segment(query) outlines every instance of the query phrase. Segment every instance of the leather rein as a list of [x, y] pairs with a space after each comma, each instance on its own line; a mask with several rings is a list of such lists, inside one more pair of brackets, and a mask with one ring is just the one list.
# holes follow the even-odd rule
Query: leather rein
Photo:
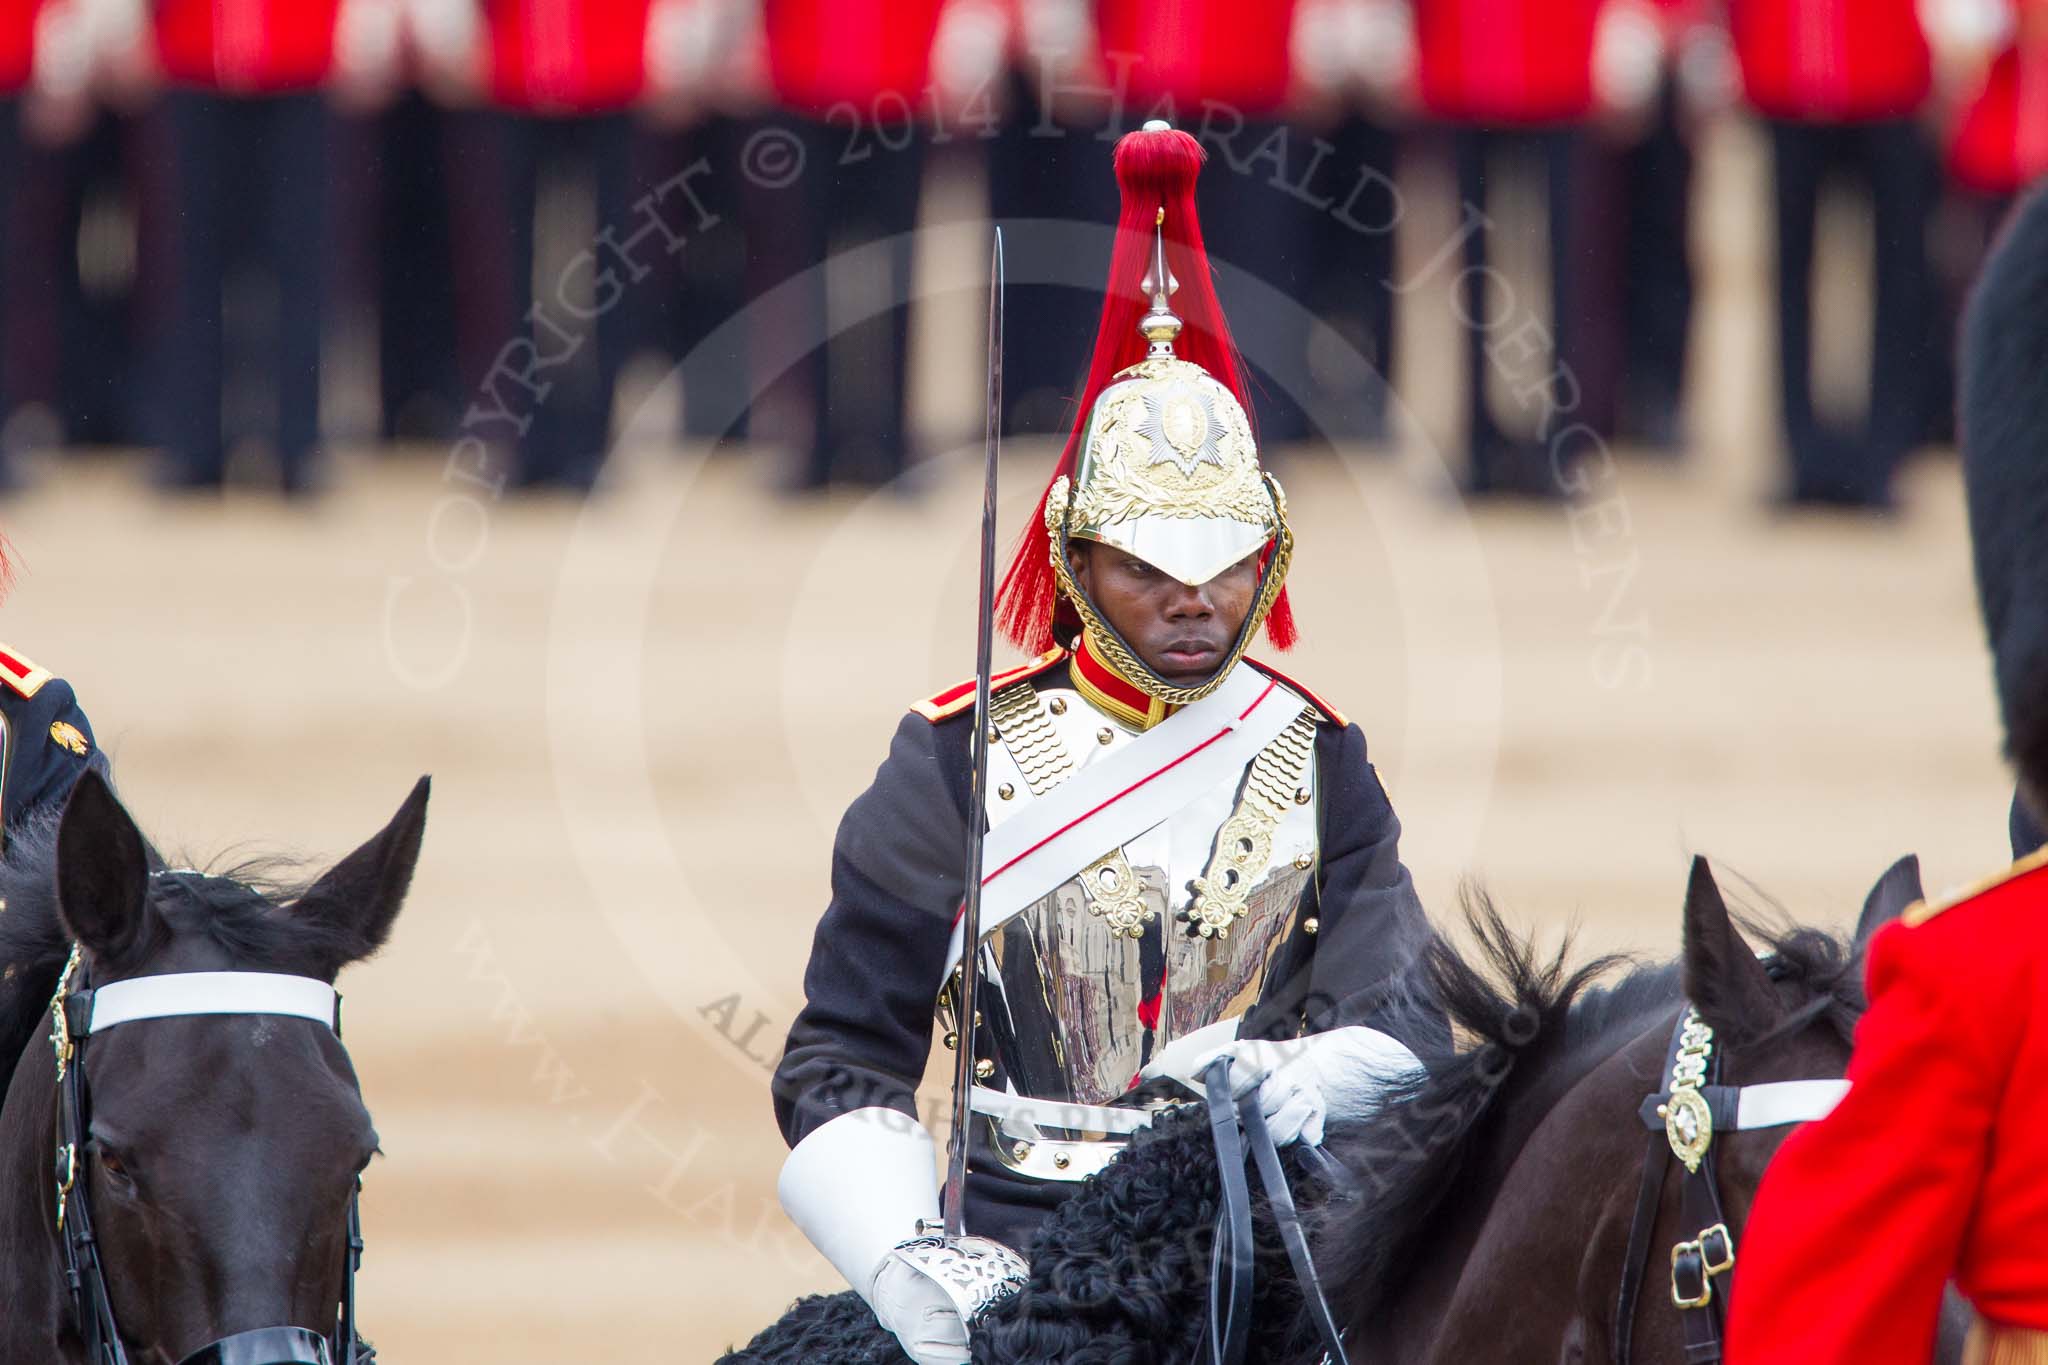
[[[50, 1040], [56, 1057], [58, 1097], [55, 1129], [56, 1219], [67, 1287], [90, 1365], [130, 1365], [108, 1289], [82, 1171], [84, 1150], [89, 1132], [90, 1097], [83, 1066], [83, 1043], [96, 1030], [145, 1019], [208, 1014], [290, 1014], [324, 1023], [340, 1036], [340, 997], [327, 982], [257, 973], [166, 974], [110, 984], [96, 992], [86, 984], [81, 950], [75, 945], [52, 998]], [[349, 1197], [342, 1290], [332, 1337], [297, 1326], [275, 1326], [237, 1333], [208, 1344], [184, 1358], [180, 1365], [374, 1365], [374, 1351], [357, 1335], [355, 1281], [364, 1245], [361, 1232], [358, 1179]]]
[[[1311, 1258], [1308, 1239], [1262, 1109], [1257, 1087], [1233, 1102], [1228, 1077], [1231, 1057], [1220, 1054], [1204, 1071], [1205, 1102], [1217, 1155], [1222, 1197], [1212, 1247], [1207, 1346], [1210, 1365], [1240, 1365], [1246, 1358], [1251, 1321], [1254, 1280], [1254, 1245], [1250, 1190], [1246, 1172], [1247, 1149], [1261, 1182], [1308, 1311], [1325, 1349], [1320, 1365], [1348, 1365], [1348, 1357]], [[1336, 1172], [1336, 1162], [1319, 1147], [1301, 1148]]]
[[1727, 1288], [1717, 1297], [1714, 1282], [1733, 1271], [1737, 1240], [1727, 1221], [1717, 1177], [1713, 1137], [1718, 1133], [1787, 1125], [1824, 1117], [1847, 1091], [1847, 1081], [1813, 1080], [1733, 1086], [1720, 1083], [1721, 1059], [1712, 1030], [1689, 1003], [1678, 1019], [1667, 1051], [1661, 1091], [1644, 1099], [1637, 1116], [1650, 1134], [1632, 1221], [1613, 1327], [1614, 1365], [1630, 1365], [1633, 1327], [1666, 1181], [1674, 1158], [1684, 1167], [1680, 1197], [1682, 1239], [1670, 1248], [1670, 1295], [1682, 1321], [1687, 1365], [1719, 1365], [1723, 1358], [1722, 1335]]

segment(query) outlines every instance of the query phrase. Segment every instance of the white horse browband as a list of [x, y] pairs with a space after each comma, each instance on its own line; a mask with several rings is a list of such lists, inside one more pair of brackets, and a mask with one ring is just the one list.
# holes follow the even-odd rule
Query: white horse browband
[[339, 994], [331, 984], [311, 978], [281, 974], [246, 972], [197, 972], [146, 976], [110, 983], [93, 989], [88, 1033], [95, 1033], [120, 1024], [157, 1018], [211, 1015], [270, 1015], [304, 1018], [338, 1031]]
[[1846, 1080], [1813, 1079], [1755, 1084], [1739, 1087], [1736, 1130], [1750, 1130], [1818, 1120], [1826, 1117], [1849, 1091], [1851, 1083]]

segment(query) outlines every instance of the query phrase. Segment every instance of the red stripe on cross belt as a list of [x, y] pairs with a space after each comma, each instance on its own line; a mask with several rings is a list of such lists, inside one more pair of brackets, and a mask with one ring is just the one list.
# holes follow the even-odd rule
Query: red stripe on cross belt
[[[1232, 733], [1234, 726], [1226, 726], [1153, 772], [1138, 780], [1079, 815], [1014, 856], [1000, 867], [984, 876], [982, 886], [987, 886], [1009, 869], [1082, 823], [1153, 781]], [[1247, 718], [1279, 684], [1269, 679], [1265, 688], [1236, 718], [1240, 722]], [[965, 908], [964, 903], [956, 909], [954, 922], [957, 926]]]

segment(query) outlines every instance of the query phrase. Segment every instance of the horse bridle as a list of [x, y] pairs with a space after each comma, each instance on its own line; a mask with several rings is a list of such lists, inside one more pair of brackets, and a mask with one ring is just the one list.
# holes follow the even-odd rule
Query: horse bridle
[[1849, 1089], [1847, 1080], [1805, 1080], [1730, 1087], [1719, 1082], [1721, 1059], [1712, 1030], [1689, 1003], [1674, 1028], [1664, 1070], [1662, 1091], [1647, 1097], [1638, 1110], [1639, 1120], [1651, 1131], [1629, 1237], [1612, 1338], [1614, 1365], [1629, 1365], [1633, 1324], [1666, 1178], [1674, 1156], [1685, 1168], [1681, 1192], [1681, 1239], [1671, 1247], [1671, 1298], [1682, 1317], [1687, 1365], [1720, 1365], [1724, 1290], [1717, 1300], [1714, 1280], [1733, 1271], [1737, 1241], [1723, 1210], [1712, 1144], [1716, 1133], [1781, 1126], [1823, 1118]]
[[[285, 1015], [312, 1019], [340, 1034], [340, 996], [330, 984], [311, 978], [252, 972], [182, 973], [133, 978], [94, 989], [84, 984], [82, 953], [75, 945], [51, 1001], [51, 1043], [56, 1056], [58, 1097], [55, 1127], [56, 1217], [67, 1285], [90, 1365], [131, 1365], [113, 1311], [81, 1170], [90, 1112], [82, 1052], [84, 1041], [96, 1031], [148, 1019], [202, 1015]], [[226, 1336], [186, 1356], [180, 1365], [373, 1365], [374, 1353], [356, 1334], [355, 1282], [362, 1251], [358, 1180], [349, 1197], [342, 1292], [332, 1337], [297, 1326], [264, 1327]]]

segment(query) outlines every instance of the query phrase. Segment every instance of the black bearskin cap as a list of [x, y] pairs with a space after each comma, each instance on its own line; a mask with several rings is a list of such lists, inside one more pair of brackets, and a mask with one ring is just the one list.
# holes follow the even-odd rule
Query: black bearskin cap
[[2030, 790], [2048, 794], [2048, 193], [2035, 192], [2011, 215], [1973, 292], [1962, 326], [1959, 372], [1959, 416], [1965, 480], [1980, 602], [1992, 653], [2009, 754]]

